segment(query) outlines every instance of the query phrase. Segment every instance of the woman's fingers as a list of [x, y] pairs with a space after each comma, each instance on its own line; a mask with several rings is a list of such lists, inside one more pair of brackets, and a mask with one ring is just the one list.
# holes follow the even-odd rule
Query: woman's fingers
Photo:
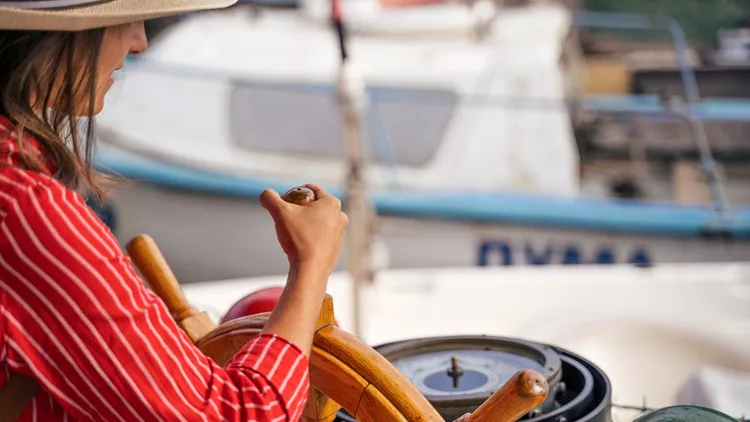
[[261, 194], [259, 199], [262, 206], [273, 215], [276, 215], [276, 213], [288, 205], [288, 203], [284, 201], [276, 191], [272, 189], [265, 189]]
[[324, 199], [328, 200], [333, 199], [339, 200], [337, 198], [319, 186], [315, 184], [307, 184], [303, 186], [311, 190], [315, 193], [316, 197], [319, 200]]
[[317, 198], [320, 198], [324, 196], [329, 196], [330, 194], [324, 190], [324, 189], [319, 186], [315, 184], [309, 183], [311, 184], [306, 184], [302, 186], [310, 189], [315, 193]]
[[341, 209], [342, 205], [341, 201], [339, 198], [332, 195], [328, 192], [319, 186], [315, 184], [307, 184], [303, 186], [313, 191], [318, 201], [325, 202], [329, 202], [335, 204], [338, 209]]

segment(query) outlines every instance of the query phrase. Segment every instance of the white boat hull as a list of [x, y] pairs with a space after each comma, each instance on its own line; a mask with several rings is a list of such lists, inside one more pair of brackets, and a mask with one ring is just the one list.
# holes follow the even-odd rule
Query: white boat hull
[[[708, 208], [650, 203], [618, 204], [578, 197], [593, 183], [582, 183], [570, 113], [564, 102], [568, 88], [560, 59], [571, 22], [570, 12], [556, 4], [542, 3], [501, 12], [492, 22], [492, 36], [480, 42], [468, 37], [353, 36], [350, 43], [353, 63], [358, 64], [370, 98], [365, 131], [373, 150], [363, 172], [369, 190], [380, 196], [376, 234], [376, 266], [396, 268], [547, 264], [632, 263], [644, 266], [672, 262], [750, 261], [750, 207], [734, 207], [724, 222]], [[328, 26], [312, 23], [293, 13], [268, 13], [256, 19], [239, 10], [196, 17], [172, 29], [142, 58], [128, 66], [123, 82], [108, 95], [106, 112], [97, 117], [99, 144], [108, 149], [103, 165], [114, 159], [115, 171], [146, 182], [119, 189], [112, 199], [116, 221], [114, 232], [123, 244], [143, 231], [156, 238], [182, 282], [286, 273], [287, 261], [277, 244], [272, 221], [256, 201], [261, 189], [273, 186], [285, 189], [307, 181], [340, 188], [349, 171], [342, 154], [340, 111], [333, 96], [339, 64], [336, 39]], [[715, 230], [717, 223], [735, 241], [701, 238], [701, 232]], [[471, 207], [484, 201], [480, 214]], [[452, 210], [440, 205], [454, 200]], [[377, 154], [378, 145], [391, 153]]]
[[[643, 266], [685, 262], [717, 262], [750, 261], [750, 243], [746, 239], [734, 241], [693, 237], [670, 237], [501, 223], [479, 222], [380, 215], [376, 229], [375, 266], [392, 268], [498, 266], [628, 263]], [[158, 187], [144, 182], [129, 182], [112, 193], [109, 210], [114, 216], [113, 231], [123, 245], [139, 233], [147, 233], [156, 239], [178, 278], [184, 283], [229, 278], [285, 274], [287, 270], [287, 261], [276, 240], [273, 222], [257, 200]], [[345, 254], [339, 262], [339, 269], [345, 268]]]

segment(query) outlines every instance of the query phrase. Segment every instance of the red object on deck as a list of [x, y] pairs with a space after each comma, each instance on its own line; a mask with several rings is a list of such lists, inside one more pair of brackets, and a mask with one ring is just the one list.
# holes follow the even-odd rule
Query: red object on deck
[[247, 295], [234, 304], [228, 311], [222, 319], [221, 323], [234, 319], [245, 316], [272, 311], [279, 299], [283, 290], [283, 286], [275, 286], [257, 290]]
[[[221, 324], [231, 320], [242, 317], [272, 311], [277, 303], [283, 291], [283, 286], [274, 286], [257, 290], [247, 295], [234, 304], [222, 318]], [[337, 321], [334, 325], [338, 326]]]

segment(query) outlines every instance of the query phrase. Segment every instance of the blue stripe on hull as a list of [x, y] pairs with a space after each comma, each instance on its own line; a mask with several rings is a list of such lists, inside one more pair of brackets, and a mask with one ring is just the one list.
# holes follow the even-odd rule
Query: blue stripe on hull
[[[370, 195], [379, 214], [410, 217], [554, 227], [665, 236], [677, 236], [728, 235], [735, 239], [750, 240], [750, 207], [735, 206], [722, 222], [711, 207], [678, 205], [665, 202], [651, 202], [582, 197], [571, 198], [503, 193], [491, 194], [485, 193], [377, 190]], [[221, 174], [149, 160], [110, 155], [99, 156], [97, 163], [102, 170], [110, 170], [130, 179], [140, 179], [161, 187], [215, 194], [256, 200], [263, 189], [271, 188], [282, 192], [296, 184], [292, 182]], [[332, 193], [341, 196], [343, 192], [338, 188], [329, 188]]]

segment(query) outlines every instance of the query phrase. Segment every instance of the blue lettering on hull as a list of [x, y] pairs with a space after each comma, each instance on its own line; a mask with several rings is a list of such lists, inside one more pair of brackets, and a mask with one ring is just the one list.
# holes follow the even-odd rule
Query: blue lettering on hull
[[548, 244], [541, 247], [535, 247], [529, 243], [514, 244], [504, 241], [485, 241], [480, 244], [477, 265], [482, 266], [489, 266], [494, 261], [504, 266], [521, 265], [541, 265], [560, 264], [564, 265], [629, 263], [641, 267], [650, 267], [653, 263], [651, 257], [645, 248], [637, 247], [625, 254], [618, 257], [612, 247], [602, 246], [595, 248], [592, 253], [585, 254], [578, 245], [570, 244], [559, 246]]

